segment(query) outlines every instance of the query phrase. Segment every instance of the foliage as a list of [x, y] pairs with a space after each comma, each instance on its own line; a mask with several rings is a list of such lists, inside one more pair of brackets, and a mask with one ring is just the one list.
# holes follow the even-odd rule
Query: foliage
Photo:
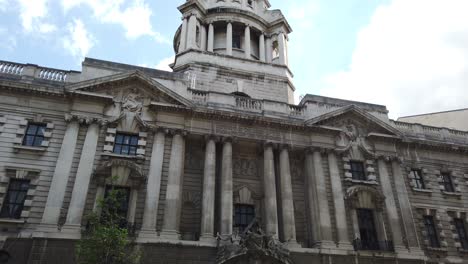
[[77, 263], [82, 264], [137, 264], [140, 260], [140, 252], [135, 247], [135, 245], [130, 238], [125, 218], [119, 213], [119, 209], [122, 204], [125, 195], [120, 190], [112, 188], [107, 194], [105, 198], [99, 201], [98, 206], [100, 213], [94, 212], [87, 216], [88, 224], [86, 229], [83, 233], [82, 238], [77, 244], [76, 250], [77, 256]]

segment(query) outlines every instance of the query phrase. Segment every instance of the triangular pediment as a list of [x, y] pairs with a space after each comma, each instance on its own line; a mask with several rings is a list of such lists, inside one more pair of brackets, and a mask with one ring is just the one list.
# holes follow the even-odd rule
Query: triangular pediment
[[386, 135], [396, 137], [401, 137], [401, 132], [384, 121], [378, 118], [355, 105], [350, 105], [311, 119], [307, 120], [305, 124], [309, 125], [320, 126], [336, 128], [344, 130], [356, 130], [352, 132], [365, 137], [371, 134], [375, 134]]
[[71, 84], [66, 87], [68, 93], [79, 95], [92, 96], [112, 99], [117, 102], [123, 102], [130, 97], [131, 100], [141, 100], [148, 104], [152, 102], [181, 106], [190, 106], [192, 102], [150, 77], [139, 71], [133, 71], [131, 72], [123, 73], [99, 78]]

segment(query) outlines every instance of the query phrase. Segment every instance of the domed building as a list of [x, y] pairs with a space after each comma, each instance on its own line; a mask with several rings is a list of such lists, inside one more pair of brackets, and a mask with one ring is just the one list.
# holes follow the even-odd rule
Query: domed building
[[118, 211], [126, 220], [131, 236], [142, 251], [141, 263], [216, 264], [292, 264], [391, 263], [408, 264], [443, 263], [468, 263], [468, 155], [468, 133], [461, 130], [390, 120], [386, 106], [307, 94], [297, 105], [294, 101], [293, 75], [288, 63], [288, 38], [292, 30], [281, 11], [271, 9], [268, 0], [190, 0], [179, 7], [183, 20], [174, 37], [175, 60], [171, 72], [88, 58], [84, 60], [81, 72], [53, 69], [30, 64], [0, 61], [0, 238], [7, 263], [74, 263], [74, 248], [87, 226], [87, 215], [100, 210], [99, 203], [112, 188], [120, 190], [126, 198]]

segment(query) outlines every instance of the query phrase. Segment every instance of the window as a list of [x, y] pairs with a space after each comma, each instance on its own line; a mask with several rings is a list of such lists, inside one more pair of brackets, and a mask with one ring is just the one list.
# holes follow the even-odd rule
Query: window
[[363, 162], [355, 161], [351, 161], [350, 164], [351, 169], [350, 171], [354, 180], [360, 180], [364, 181], [368, 179], [366, 177], [365, 168]]
[[233, 33], [232, 40], [232, 48], [239, 49], [241, 49], [241, 35], [238, 33]]
[[253, 7], [253, 0], [248, 0], [247, 3], [249, 7]]
[[43, 141], [44, 141], [44, 134], [47, 126], [46, 124], [30, 123], [29, 123], [27, 127], [25, 136], [24, 136], [22, 144], [25, 146], [30, 146], [37, 147], [41, 146]]
[[433, 216], [424, 216], [424, 223], [426, 230], [429, 242], [430, 247], [436, 248], [440, 248], [440, 243], [437, 232]]
[[459, 238], [459, 240], [463, 249], [468, 250], [468, 236], [466, 230], [465, 224], [463, 220], [463, 219], [456, 218], [455, 220], [454, 218], [454, 222]]
[[441, 177], [444, 188], [446, 192], [455, 192], [454, 186], [452, 180], [450, 173], [441, 173]]
[[360, 240], [362, 249], [367, 250], [379, 250], [379, 246], [375, 224], [373, 211], [369, 209], [357, 209], [358, 222], [360, 233]]
[[[102, 219], [105, 220], [111, 215], [116, 216], [120, 219], [119, 224], [121, 227], [125, 227], [127, 224], [127, 215], [129, 207], [130, 188], [126, 187], [120, 187], [107, 185], [105, 191], [105, 199], [106, 203], [103, 209]], [[115, 200], [111, 200], [107, 199], [113, 190], [116, 196]]]
[[272, 53], [273, 59], [278, 58], [279, 56], [279, 45], [278, 41], [274, 41], [272, 45]]
[[238, 204], [235, 207], [234, 223], [234, 227], [239, 229], [240, 232], [243, 232], [254, 219], [255, 217], [255, 210], [254, 206], [250, 205], [246, 205]]
[[139, 141], [138, 135], [133, 135], [117, 133], [114, 145], [114, 150], [112, 151], [116, 154], [127, 155], [136, 156], [137, 152], [138, 144], [138, 139]]
[[19, 219], [21, 215], [26, 198], [29, 187], [30, 180], [11, 179], [10, 182], [7, 193], [4, 200], [2, 209], [0, 213], [0, 217], [4, 218], [8, 218]]
[[413, 169], [410, 173], [412, 178], [414, 182], [414, 187], [418, 189], [425, 189], [425, 183], [422, 175], [422, 171], [418, 169]]

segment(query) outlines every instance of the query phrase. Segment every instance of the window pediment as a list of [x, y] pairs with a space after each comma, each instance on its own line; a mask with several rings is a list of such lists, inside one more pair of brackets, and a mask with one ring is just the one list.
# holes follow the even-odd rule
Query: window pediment
[[345, 198], [351, 207], [356, 208], [372, 209], [381, 210], [384, 208], [385, 198], [379, 191], [374, 188], [367, 186], [351, 186], [346, 192]]
[[138, 164], [133, 161], [115, 158], [111, 158], [110, 160], [106, 161], [98, 167], [95, 171], [94, 175], [97, 180], [102, 184], [104, 184], [112, 182], [112, 184], [122, 186], [138, 186], [145, 182], [146, 182], [147, 176], [143, 172], [142, 166]]

